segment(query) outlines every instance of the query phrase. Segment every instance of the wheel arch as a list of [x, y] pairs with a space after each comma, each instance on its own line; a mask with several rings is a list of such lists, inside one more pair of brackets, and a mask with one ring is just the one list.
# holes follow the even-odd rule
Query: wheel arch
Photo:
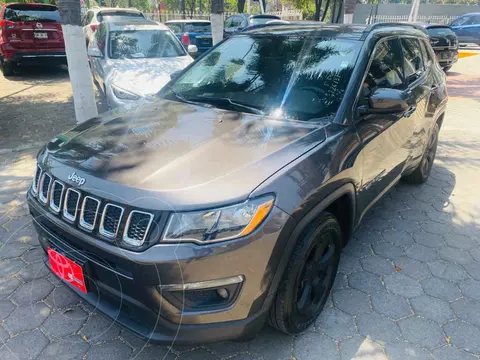
[[[276, 270], [265, 299], [264, 306], [269, 307], [274, 298], [279, 285], [282, 279], [293, 250], [297, 241], [309, 228], [318, 216], [324, 211], [328, 211], [336, 217], [340, 224], [342, 230], [343, 244], [345, 246], [355, 227], [356, 192], [353, 184], [349, 182], [342, 185], [325, 197], [312, 208], [304, 213], [300, 215], [300, 219], [297, 223], [292, 216], [290, 225], [288, 222], [279, 237], [287, 237], [286, 241], [279, 242], [286, 245], [283, 248], [282, 255], [278, 263]], [[344, 211], [344, 206], [348, 206], [348, 211]]]

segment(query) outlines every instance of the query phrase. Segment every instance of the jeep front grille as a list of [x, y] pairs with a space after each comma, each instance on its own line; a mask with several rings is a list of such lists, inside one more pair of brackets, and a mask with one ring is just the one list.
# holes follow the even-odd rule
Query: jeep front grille
[[39, 166], [37, 166], [33, 182], [32, 190], [35, 195], [38, 193], [39, 179], [40, 181], [41, 174], [41, 170]]
[[100, 203], [100, 201], [90, 196], [86, 196], [84, 199], [81, 212], [79, 223], [80, 226], [88, 230], [92, 230], [94, 229]]
[[68, 188], [66, 192], [65, 197], [63, 213], [63, 216], [67, 219], [73, 222], [76, 218], [77, 216], [78, 208], [80, 197], [80, 193], [76, 190], [72, 188]]
[[48, 200], [48, 197], [52, 180], [51, 176], [47, 173], [43, 173], [40, 183], [39, 197], [40, 201], [44, 204], [46, 204]]
[[115, 238], [118, 231], [119, 225], [121, 221], [124, 210], [122, 207], [112, 204], [107, 204], [105, 207], [103, 212], [99, 230], [100, 234], [109, 238]]
[[[81, 229], [92, 233], [100, 238], [111, 240], [116, 240], [127, 245], [138, 247], [144, 244], [149, 235], [154, 218], [154, 214], [111, 203], [107, 200], [95, 197], [69, 186], [54, 178], [49, 174], [38, 167], [33, 181], [32, 194], [38, 197], [39, 201], [53, 212], [69, 222], [73, 226], [77, 226]], [[128, 216], [123, 216], [126, 211]]]
[[138, 246], [142, 245], [145, 240], [147, 234], [153, 220], [153, 215], [149, 213], [133, 210], [130, 214], [127, 221], [124, 233], [123, 240], [127, 243], [134, 246]]
[[61, 204], [64, 188], [65, 188], [63, 184], [57, 180], [53, 182], [50, 200], [50, 207], [55, 213], [59, 213], [60, 212]]

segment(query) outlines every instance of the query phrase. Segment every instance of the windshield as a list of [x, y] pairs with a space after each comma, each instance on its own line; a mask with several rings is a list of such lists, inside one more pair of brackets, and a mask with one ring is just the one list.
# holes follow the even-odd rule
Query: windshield
[[46, 6], [36, 5], [32, 6], [26, 5], [11, 5], [5, 8], [4, 19], [15, 22], [22, 21], [31, 21], [54, 22], [60, 22], [60, 16], [58, 11], [56, 7], [50, 6]]
[[[246, 111], [245, 106], [280, 117], [298, 120], [308, 120], [333, 115], [337, 112], [354, 67], [362, 43], [358, 41], [339, 40], [328, 38], [316, 38], [299, 35], [246, 35], [232, 37], [201, 59], [169, 86], [165, 93], [166, 98], [208, 103], [215, 106], [231, 109], [234, 102], [244, 107], [241, 111]], [[224, 100], [217, 101], [208, 99]]]
[[126, 58], [130, 59], [137, 58], [158, 58], [182, 56], [186, 55], [185, 51], [174, 35], [170, 31], [160, 30], [124, 30], [122, 31], [112, 31], [110, 34], [110, 52], [109, 56], [113, 59], [119, 59]]
[[174, 22], [173, 22], [165, 24], [174, 32], [177, 33], [183, 32], [194, 33], [211, 33], [211, 24], [206, 22], [194, 22], [182, 23], [178, 22], [176, 23]]
[[258, 25], [265, 24], [270, 21], [275, 20], [280, 20], [280, 18], [272, 16], [273, 17], [252, 17], [250, 20], [250, 24], [253, 25]]
[[429, 28], [427, 29], [429, 36], [434, 37], [450, 35], [454, 34], [453, 33], [453, 31], [448, 27], [432, 27], [434, 28]]

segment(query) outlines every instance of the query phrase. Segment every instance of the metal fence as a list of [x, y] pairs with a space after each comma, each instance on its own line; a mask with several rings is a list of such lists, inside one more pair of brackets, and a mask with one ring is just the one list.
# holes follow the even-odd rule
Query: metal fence
[[[408, 15], [374, 15], [366, 19], [366, 24], [371, 24], [385, 22], [408, 22]], [[433, 16], [417, 15], [417, 22], [422, 23], [448, 24], [458, 16]]]
[[[203, 13], [195, 12], [191, 13], [187, 12], [185, 14], [181, 13], [175, 13], [165, 12], [161, 13], [155, 12], [157, 13], [145, 13], [145, 15], [148, 19], [164, 23], [165, 22], [171, 20], [189, 19], [202, 20], [210, 20], [210, 13]], [[300, 11], [290, 10], [285, 11], [271, 12], [267, 12], [271, 15], [276, 15], [280, 17], [284, 20], [302, 20], [303, 16]], [[225, 19], [230, 16], [235, 14], [225, 12], [224, 15]]]

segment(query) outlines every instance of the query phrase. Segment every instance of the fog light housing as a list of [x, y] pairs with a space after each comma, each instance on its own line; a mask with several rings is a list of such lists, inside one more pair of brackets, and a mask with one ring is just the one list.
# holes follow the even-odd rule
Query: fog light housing
[[220, 310], [228, 307], [237, 299], [244, 281], [244, 276], [235, 276], [228, 278], [199, 282], [171, 285], [173, 284], [158, 286], [158, 290], [163, 297], [175, 307], [183, 311], [214, 310]]

